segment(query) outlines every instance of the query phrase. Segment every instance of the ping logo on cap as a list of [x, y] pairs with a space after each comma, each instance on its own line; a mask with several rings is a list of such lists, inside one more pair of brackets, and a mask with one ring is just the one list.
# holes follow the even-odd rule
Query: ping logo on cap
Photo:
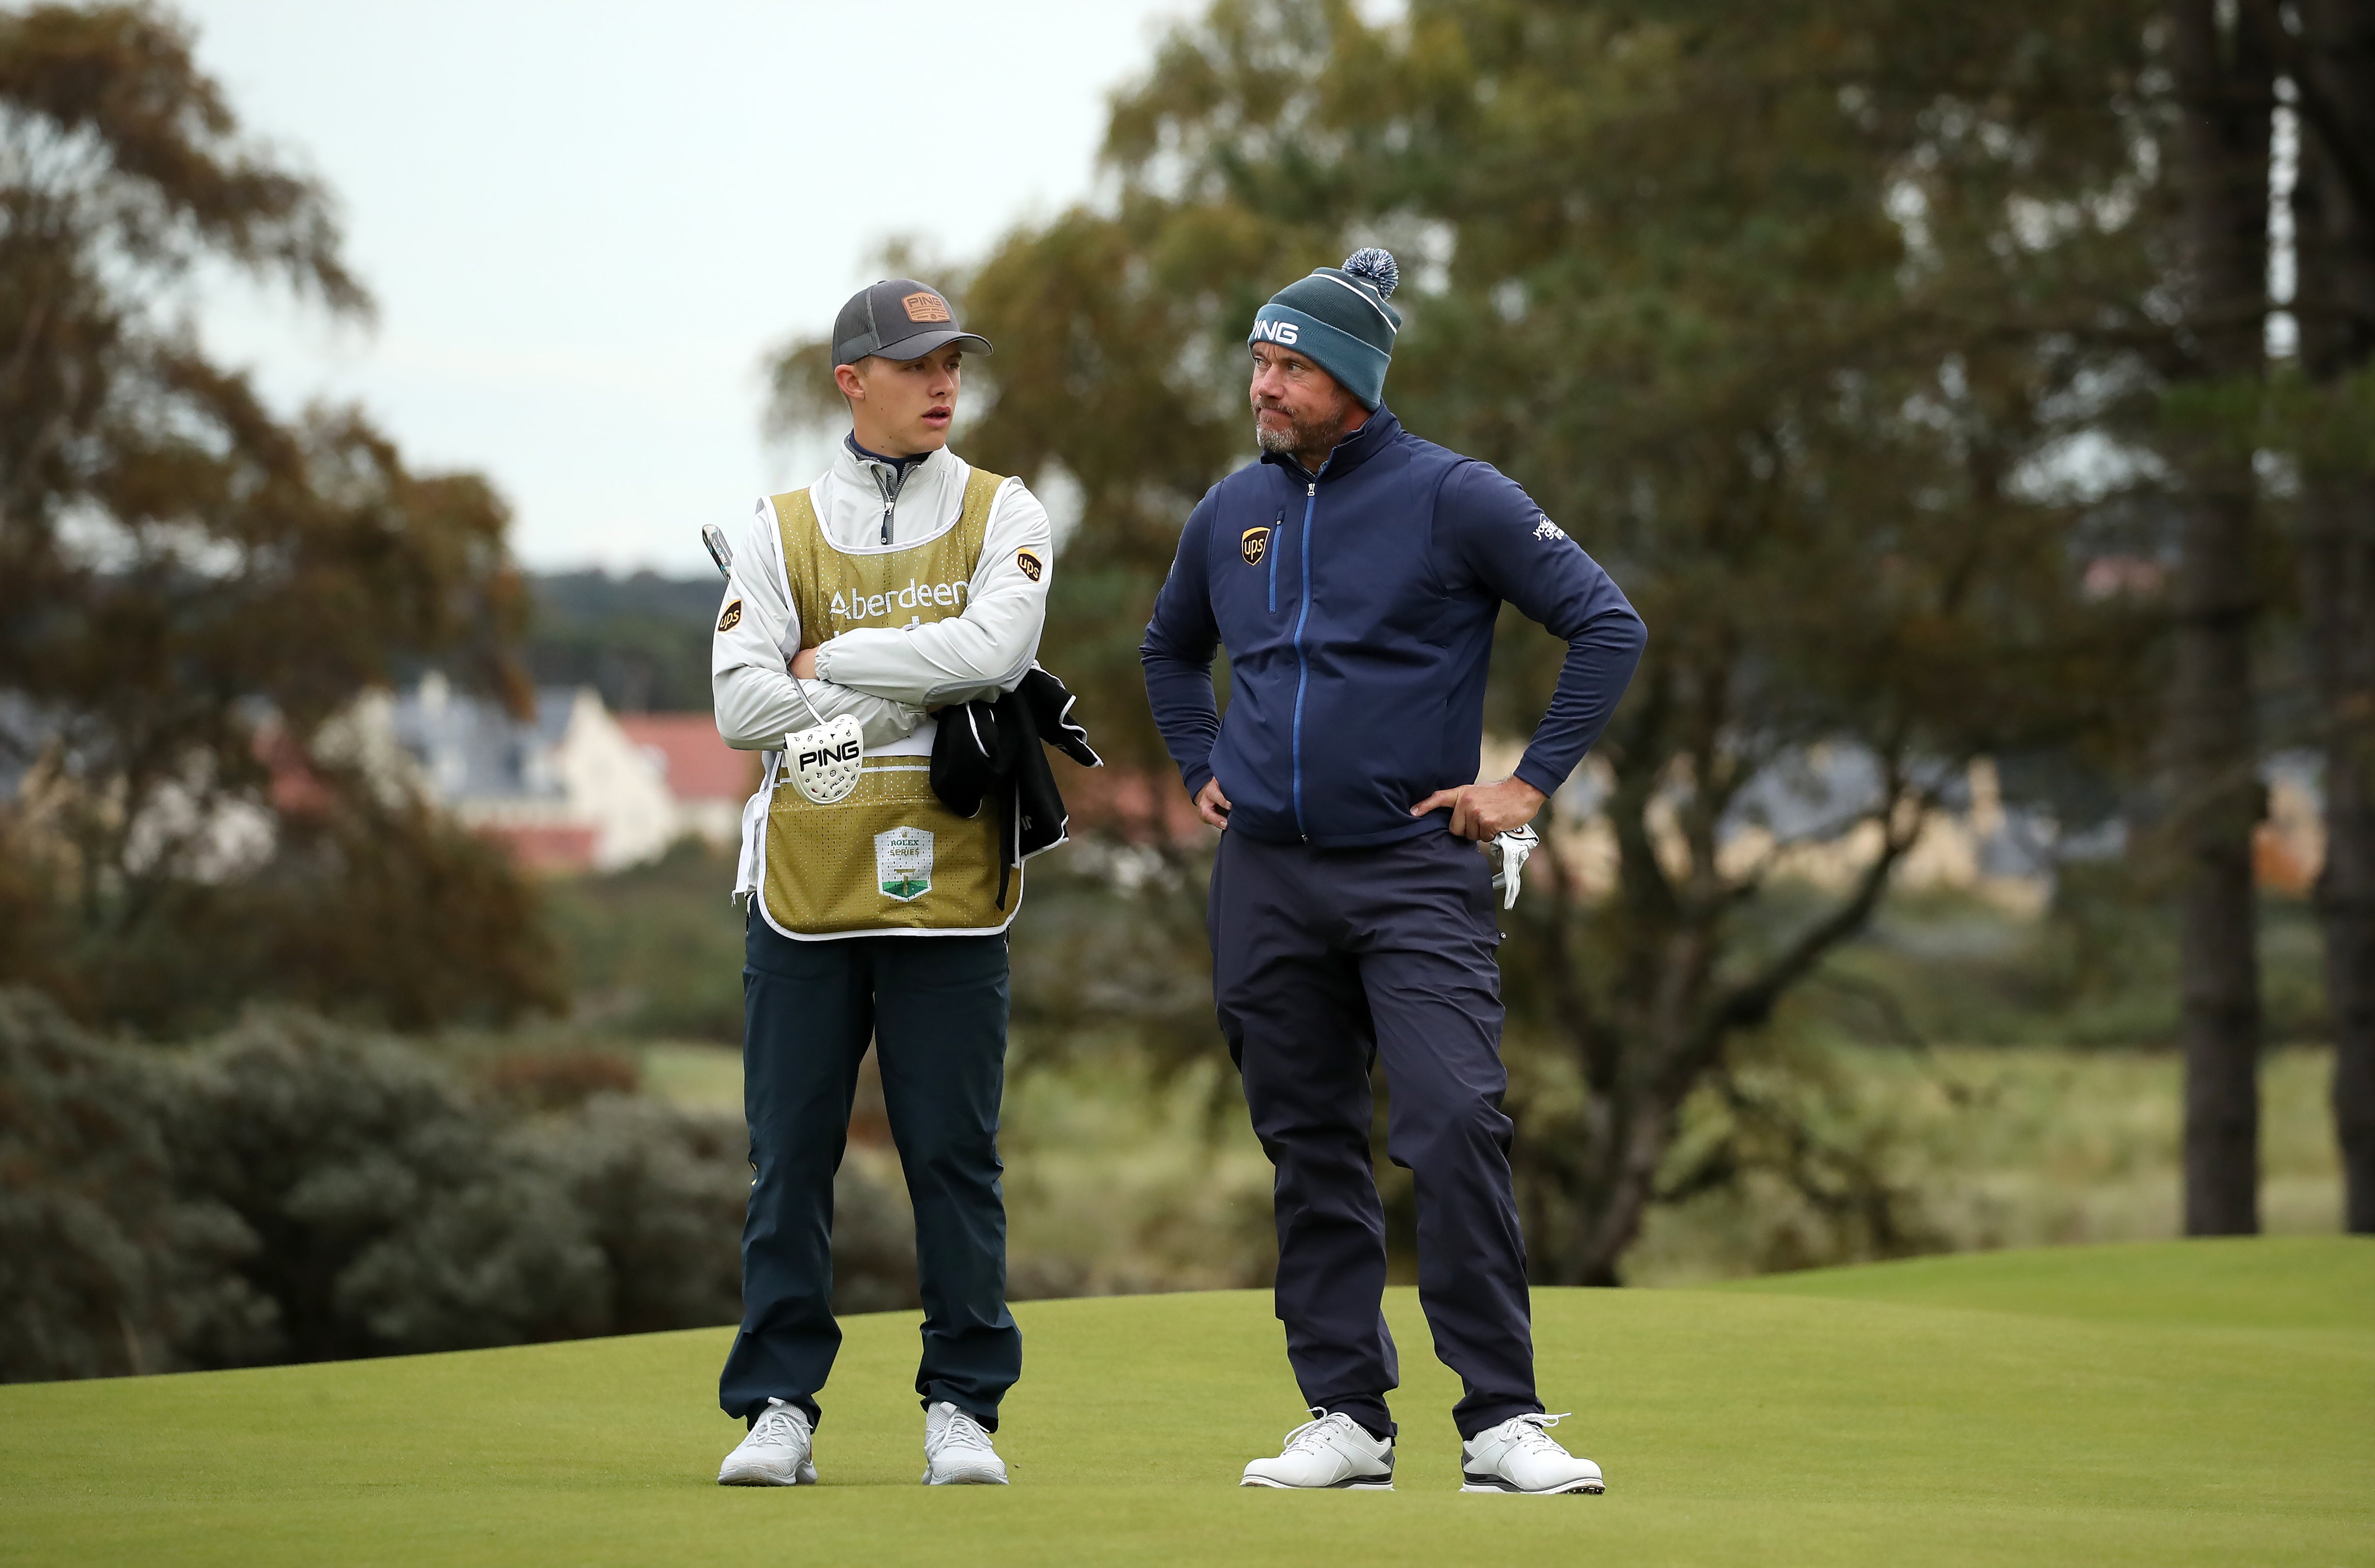
[[931, 323], [949, 322], [953, 318], [946, 301], [935, 294], [926, 291], [919, 291], [904, 297], [902, 304], [910, 323]]

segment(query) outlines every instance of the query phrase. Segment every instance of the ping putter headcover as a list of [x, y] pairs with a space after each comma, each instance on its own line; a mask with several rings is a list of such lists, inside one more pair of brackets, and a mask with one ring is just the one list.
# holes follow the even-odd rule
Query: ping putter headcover
[[[811, 726], [785, 735], [785, 759], [794, 788], [813, 805], [833, 805], [847, 797], [858, 783], [863, 762], [862, 726], [853, 714], [830, 721], [822, 720], [808, 699], [802, 682], [795, 676], [793, 690], [813, 722]], [[731, 583], [732, 555], [723, 531], [713, 525], [703, 527], [703, 543], [722, 576]]]
[[[839, 803], [856, 788], [863, 767], [862, 726], [855, 716], [846, 714], [785, 736], [785, 756], [791, 782], [798, 792], [812, 804], [822, 806]], [[817, 717], [811, 706], [810, 717]]]
[[1518, 895], [1522, 866], [1540, 842], [1538, 833], [1530, 824], [1495, 836], [1490, 843], [1496, 867], [1490, 885], [1504, 890], [1504, 910], [1513, 908]]

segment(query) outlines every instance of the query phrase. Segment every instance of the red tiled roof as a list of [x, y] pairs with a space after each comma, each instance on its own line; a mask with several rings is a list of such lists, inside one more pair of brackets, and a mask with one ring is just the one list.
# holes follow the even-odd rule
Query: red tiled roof
[[512, 825], [491, 824], [476, 828], [477, 836], [505, 850], [520, 868], [532, 872], [585, 871], [593, 866], [597, 832], [592, 826], [562, 825]]
[[614, 715], [624, 734], [660, 763], [665, 784], [679, 800], [727, 799], [738, 804], [757, 787], [759, 754], [728, 749], [708, 714], [666, 713], [621, 713]]
[[1175, 843], [1191, 843], [1212, 832], [1202, 821], [1176, 775], [1166, 770], [1157, 775], [1117, 764], [1084, 771], [1060, 761], [1055, 763], [1058, 786], [1064, 797], [1073, 831], [1103, 831], [1134, 843], [1147, 843], [1164, 837]]

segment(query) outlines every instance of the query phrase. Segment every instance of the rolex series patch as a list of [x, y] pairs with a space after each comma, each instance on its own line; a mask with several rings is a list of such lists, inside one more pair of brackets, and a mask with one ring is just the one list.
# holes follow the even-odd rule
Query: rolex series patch
[[1028, 548], [1018, 551], [1016, 559], [1018, 567], [1031, 582], [1037, 583], [1043, 576], [1044, 567], [1039, 558]]
[[1241, 555], [1247, 565], [1258, 565], [1265, 557], [1272, 528], [1266, 525], [1244, 531], [1241, 536]]
[[741, 602], [738, 598], [730, 602], [726, 607], [722, 614], [716, 629], [720, 633], [733, 630], [738, 623], [742, 611]]
[[884, 896], [904, 902], [912, 902], [931, 890], [935, 855], [935, 835], [932, 831], [904, 825], [874, 835], [878, 886]]

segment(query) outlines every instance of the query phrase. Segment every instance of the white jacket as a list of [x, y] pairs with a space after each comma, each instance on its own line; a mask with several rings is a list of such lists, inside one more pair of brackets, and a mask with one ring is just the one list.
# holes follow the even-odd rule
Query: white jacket
[[[851, 630], [818, 647], [818, 680], [798, 681], [786, 668], [801, 643], [772, 501], [762, 496], [731, 541], [734, 561], [719, 612], [739, 600], [741, 614], [713, 638], [713, 694], [719, 733], [731, 748], [773, 753], [787, 732], [846, 713], [859, 717], [868, 754], [929, 756], [937, 726], [926, 708], [990, 697], [1018, 685], [1035, 659], [1052, 569], [1052, 528], [1044, 509], [1018, 478], [1008, 478], [994, 495], [982, 552], [961, 614], [934, 623]], [[892, 469], [860, 457], [844, 442], [831, 467], [809, 487], [809, 500], [832, 544], [851, 553], [902, 548], [927, 542], [957, 523], [972, 466], [944, 449], [911, 469], [893, 495]], [[736, 892], [754, 894], [764, 873], [768, 783], [746, 803]], [[1028, 549], [1045, 565], [1035, 582], [1021, 569], [1017, 553]]]
[[[718, 728], [729, 747], [773, 750], [786, 732], [813, 723], [798, 692], [827, 721], [848, 713], [860, 718], [868, 753], [928, 755], [934, 728], [925, 708], [989, 697], [1016, 686], [1032, 666], [1043, 626], [1050, 571], [1034, 582], [1018, 564], [1018, 552], [1028, 549], [1043, 563], [1052, 560], [1052, 530], [1044, 508], [1017, 478], [999, 487], [992, 504], [984, 548], [961, 615], [928, 625], [852, 630], [818, 648], [818, 679], [800, 683], [787, 673], [786, 662], [801, 644], [801, 628], [792, 606], [773, 502], [762, 496], [733, 541], [734, 569], [720, 607], [741, 601], [739, 620], [713, 638], [713, 690]], [[972, 466], [944, 449], [913, 468], [891, 497], [891, 469], [860, 457], [844, 442], [831, 467], [809, 487], [809, 499], [831, 543], [845, 551], [871, 552], [922, 544], [956, 525]]]

